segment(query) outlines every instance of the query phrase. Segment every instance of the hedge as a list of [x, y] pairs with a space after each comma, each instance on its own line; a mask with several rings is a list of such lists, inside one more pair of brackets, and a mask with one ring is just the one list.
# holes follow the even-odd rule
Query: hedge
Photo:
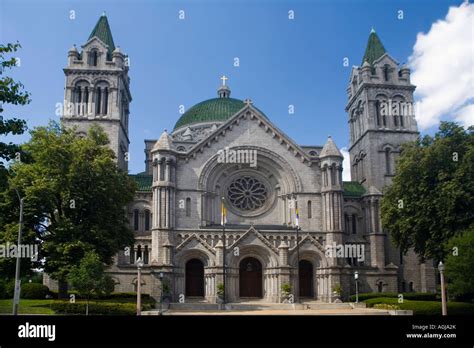
[[[407, 293], [362, 293], [358, 295], [359, 301], [363, 301], [374, 298], [382, 298], [380, 297], [389, 298], [398, 298], [399, 295], [402, 294], [404, 299], [412, 300], [425, 301], [437, 301], [436, 293], [423, 293], [409, 292]], [[349, 298], [352, 303], [356, 300], [356, 295], [351, 295]]]
[[[107, 296], [94, 294], [91, 298], [92, 299], [110, 300], [117, 299], [136, 299], [137, 297], [137, 293], [133, 292], [124, 292], [120, 293], [112, 293]], [[72, 290], [68, 291], [68, 298], [70, 294], [74, 294], [76, 299], [81, 299], [82, 297], [74, 290]], [[57, 290], [53, 290], [49, 292], [51, 296], [56, 299], [58, 298], [58, 292]], [[142, 300], [152, 299], [150, 295], [151, 294], [142, 294]]]
[[21, 286], [21, 290], [20, 297], [23, 299], [45, 299], [47, 294], [49, 294], [49, 291], [48, 287], [42, 284], [36, 283], [27, 283]]
[[[398, 303], [398, 299], [394, 298], [388, 298], [380, 297], [369, 299], [364, 301], [367, 305], [367, 307], [372, 307], [377, 304], [386, 304], [399, 306], [403, 310], [413, 310], [414, 315], [441, 315], [441, 302], [437, 301], [423, 301], [405, 300], [401, 303]], [[447, 303], [447, 307], [448, 315], [470, 315], [474, 314], [474, 304], [458, 302], [451, 302], [451, 301]]]
[[[136, 315], [136, 304], [132, 303], [97, 302], [89, 302], [89, 315]], [[86, 301], [78, 301], [74, 303], [70, 303], [69, 301], [56, 301], [51, 304], [51, 309], [55, 311], [58, 314], [74, 314], [85, 315], [86, 311]], [[150, 310], [154, 308], [154, 304], [146, 303], [142, 305], [142, 310]]]

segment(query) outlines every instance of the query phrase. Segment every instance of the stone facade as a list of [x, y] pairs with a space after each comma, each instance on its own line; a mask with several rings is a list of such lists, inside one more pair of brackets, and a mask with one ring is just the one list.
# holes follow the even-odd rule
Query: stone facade
[[[217, 285], [224, 282], [224, 258], [226, 266], [226, 301], [238, 301], [249, 298], [260, 298], [268, 302], [280, 302], [285, 300], [281, 285], [290, 284], [293, 300], [299, 297], [330, 302], [335, 299], [334, 289], [340, 285], [343, 299], [355, 293], [354, 272], [359, 272], [359, 292], [435, 291], [434, 269], [430, 263], [420, 264], [412, 252], [402, 257], [389, 240], [389, 233], [381, 228], [380, 207], [383, 187], [389, 184], [395, 170], [395, 159], [402, 143], [415, 139], [418, 133], [413, 113], [404, 115], [402, 120], [381, 114], [381, 103], [387, 100], [412, 102], [414, 86], [410, 84], [408, 69], [397, 64], [387, 53], [372, 63], [353, 68], [348, 89], [349, 99], [346, 109], [349, 115], [352, 182], [342, 182], [342, 167], [343, 157], [332, 139], [328, 138], [324, 146], [300, 146], [280, 130], [249, 100], [244, 101], [238, 111], [206, 118], [200, 113], [194, 121], [178, 121], [179, 126], [171, 132], [164, 131], [158, 140], [145, 140], [145, 172], [131, 176], [139, 186], [135, 201], [127, 208], [130, 226], [135, 232], [135, 245], [117, 255], [115, 264], [109, 270], [116, 282], [116, 291], [135, 291], [137, 278], [136, 259], [143, 259], [143, 291], [159, 299], [164, 282], [168, 285], [172, 301], [187, 301], [199, 298], [209, 302], [217, 302]], [[63, 117], [64, 124], [77, 126], [79, 133], [95, 122], [105, 128], [121, 167], [126, 169], [126, 162], [121, 162], [120, 151], [128, 151], [128, 104], [131, 100], [128, 84], [128, 69], [123, 63], [124, 54], [114, 51], [112, 61], [101, 60], [98, 66], [90, 66], [83, 59], [94, 48], [106, 56], [107, 46], [96, 37], [92, 37], [84, 46], [81, 54], [74, 50], [69, 53], [69, 63], [66, 69], [66, 101], [74, 102], [74, 89], [83, 80], [94, 90], [100, 81], [105, 81], [108, 87], [110, 112], [100, 116], [93, 113], [87, 117], [72, 115]], [[238, 104], [238, 100], [230, 98], [230, 89], [224, 85], [218, 91], [218, 97], [203, 103], [199, 109], [210, 114]], [[329, 246], [360, 248], [361, 253], [354, 255], [328, 253]], [[221, 220], [223, 203], [226, 209], [225, 240]], [[234, 150], [234, 157], [221, 154]]]

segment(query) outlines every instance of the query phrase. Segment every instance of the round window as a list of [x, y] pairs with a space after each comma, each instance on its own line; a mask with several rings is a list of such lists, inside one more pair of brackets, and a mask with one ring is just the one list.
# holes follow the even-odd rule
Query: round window
[[234, 179], [229, 185], [227, 191], [227, 195], [230, 202], [234, 207], [242, 211], [249, 212], [258, 210], [264, 206], [269, 196], [267, 188], [263, 182], [252, 176], [246, 175]]

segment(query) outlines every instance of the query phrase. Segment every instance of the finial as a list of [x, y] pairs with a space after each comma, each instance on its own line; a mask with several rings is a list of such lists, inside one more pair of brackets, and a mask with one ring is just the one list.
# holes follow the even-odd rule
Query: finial
[[253, 103], [252, 100], [247, 98], [247, 99], [244, 100], [244, 103], [247, 105], [251, 105]]
[[105, 9], [102, 13], [102, 16], [105, 17], [106, 16], [106, 12]]
[[370, 34], [371, 33], [375, 33], [375, 31], [373, 27], [372, 26]]
[[332, 138], [331, 135], [328, 135], [328, 138]]
[[167, 134], [167, 129], [165, 127], [164, 132], [166, 132]]

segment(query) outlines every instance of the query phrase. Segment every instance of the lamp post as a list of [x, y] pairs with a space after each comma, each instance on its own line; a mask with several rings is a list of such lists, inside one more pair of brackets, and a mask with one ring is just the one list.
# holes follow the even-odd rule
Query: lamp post
[[[13, 315], [17, 315], [18, 311], [20, 296], [20, 288], [21, 284], [20, 275], [20, 254], [18, 251], [16, 257], [15, 281], [14, 295], [13, 304]], [[21, 241], [22, 237], [23, 215], [24, 199], [20, 195], [16, 187], [15, 190], [20, 202], [20, 210], [19, 225], [17, 245], [17, 250], [20, 250]]]
[[161, 286], [160, 303], [160, 308], [159, 315], [162, 315], [162, 311], [163, 297], [163, 293], [164, 289], [163, 282], [164, 275], [162, 271], [161, 273], [160, 271], [159, 276]]
[[138, 273], [137, 278], [137, 316], [140, 316], [141, 314], [141, 268], [142, 268], [144, 264], [141, 258], [141, 257], [137, 259], [137, 269]]
[[358, 278], [359, 274], [358, 271], [355, 271], [354, 276], [355, 281], [356, 295], [356, 303], [358, 303]]
[[446, 297], [445, 288], [444, 273], [445, 267], [442, 261], [440, 261], [438, 267], [438, 269], [440, 273], [441, 291], [442, 303], [442, 314], [443, 316], [447, 315], [447, 308]]

